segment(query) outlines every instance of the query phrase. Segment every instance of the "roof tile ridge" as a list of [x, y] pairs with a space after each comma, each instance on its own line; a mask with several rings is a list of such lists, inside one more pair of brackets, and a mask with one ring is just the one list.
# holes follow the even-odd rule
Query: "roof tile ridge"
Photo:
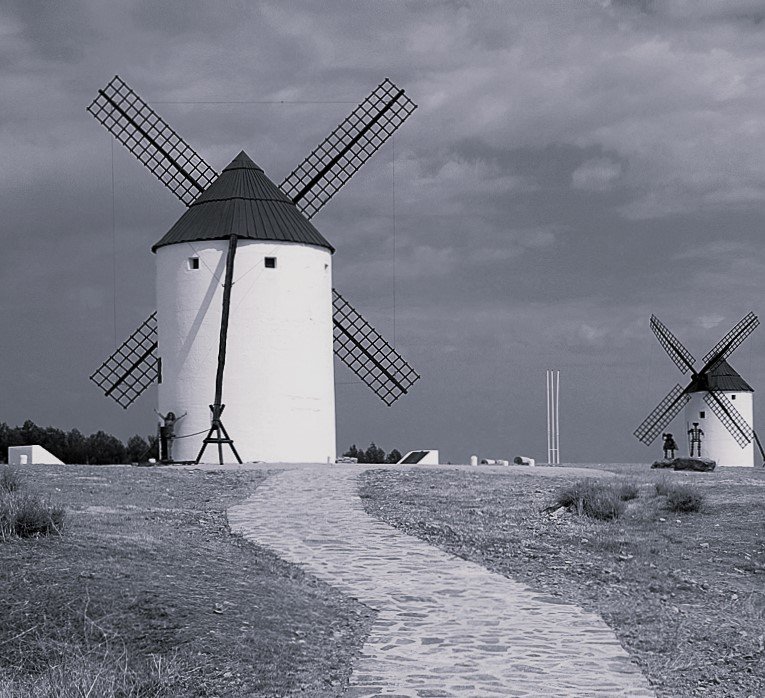
[[194, 201], [189, 207], [190, 208], [208, 203], [231, 201], [238, 200], [260, 202], [271, 202], [294, 206], [296, 205], [285, 194], [285, 198], [257, 198], [245, 196], [231, 196], [219, 198], [209, 198], [201, 201], [199, 200]]

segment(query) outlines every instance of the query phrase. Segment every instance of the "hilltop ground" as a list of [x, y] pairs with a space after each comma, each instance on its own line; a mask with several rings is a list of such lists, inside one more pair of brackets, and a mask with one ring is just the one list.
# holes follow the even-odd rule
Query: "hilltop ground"
[[[366, 510], [407, 533], [543, 591], [599, 613], [617, 634], [624, 647], [634, 656], [661, 697], [726, 696], [741, 698], [765, 694], [765, 469], [722, 469], [712, 473], [680, 473], [650, 470], [647, 465], [605, 465], [588, 466], [617, 473], [640, 485], [640, 494], [618, 521], [599, 521], [567, 514], [555, 516], [541, 513], [568, 479], [521, 475], [509, 467], [506, 475], [487, 476], [472, 470], [367, 471], [361, 491]], [[657, 495], [654, 484], [659, 481], [691, 483], [707, 497], [700, 513], [676, 513], [667, 510], [666, 499]]]
[[225, 508], [246, 498], [267, 473], [254, 471], [206, 472], [172, 468], [138, 468], [126, 466], [23, 466], [23, 490], [39, 493], [68, 508], [65, 530], [61, 537], [0, 541], [0, 697], [51, 696], [229, 696], [340, 695], [350, 673], [352, 654], [361, 648], [370, 616], [369, 610], [228, 531]]
[[[369, 610], [229, 532], [223, 510], [246, 497], [268, 474], [264, 471], [201, 472], [184, 469], [99, 466], [24, 467], [24, 486], [68, 507], [68, 521], [63, 537], [0, 541], [0, 696], [63, 695], [110, 695], [203, 696], [342, 695], [354, 654], [360, 650], [371, 619]], [[706, 474], [657, 473], [644, 467], [597, 465], [635, 479], [641, 492], [619, 521], [606, 522], [540, 513], [561, 485], [580, 475], [561, 471], [559, 479], [512, 466], [499, 474], [473, 469], [402, 468], [381, 466], [362, 475], [362, 497], [368, 511], [405, 531], [536, 588], [600, 613], [641, 665], [661, 696], [758, 696], [763, 694], [765, 603], [765, 471], [735, 469]], [[653, 483], [660, 478], [693, 482], [708, 497], [702, 512], [676, 515], [655, 492]]]

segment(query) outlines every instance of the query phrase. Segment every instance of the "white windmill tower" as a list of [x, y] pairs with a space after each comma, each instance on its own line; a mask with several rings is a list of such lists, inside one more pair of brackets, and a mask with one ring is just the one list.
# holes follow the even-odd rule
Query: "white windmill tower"
[[703, 357], [703, 366], [697, 371], [694, 367], [695, 359], [688, 351], [656, 316], [651, 317], [650, 326], [661, 345], [683, 374], [691, 371], [691, 382], [684, 388], [678, 383], [634, 432], [635, 436], [649, 446], [680, 412], [685, 407], [685, 429], [702, 429], [701, 455], [716, 461], [721, 466], [754, 467], [754, 441], [764, 459], [765, 454], [753, 428], [753, 388], [728, 364], [727, 359], [760, 323], [754, 313], [749, 313]]
[[116, 75], [87, 109], [190, 208], [153, 247], [157, 264], [157, 310], [90, 378], [125, 409], [155, 380], [159, 382], [158, 412], [187, 413], [176, 425], [173, 460], [200, 462], [208, 444], [216, 444], [221, 464], [225, 444], [240, 461], [324, 462], [335, 458], [335, 417], [333, 351], [389, 406], [420, 377], [332, 286], [332, 247], [309, 220], [350, 178], [417, 107], [387, 78], [277, 187], [243, 151], [218, 175]]

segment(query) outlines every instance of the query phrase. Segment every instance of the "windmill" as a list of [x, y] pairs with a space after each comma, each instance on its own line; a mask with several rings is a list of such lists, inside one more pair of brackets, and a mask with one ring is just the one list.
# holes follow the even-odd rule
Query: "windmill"
[[635, 437], [649, 446], [680, 412], [685, 407], [686, 429], [690, 429], [695, 422], [703, 431], [702, 456], [715, 460], [721, 466], [753, 466], [754, 454], [753, 439], [765, 459], [765, 453], [753, 429], [753, 390], [726, 360], [760, 324], [758, 319], [751, 311], [729, 331], [702, 359], [703, 364], [699, 370], [694, 369], [695, 359], [691, 354], [656, 316], [652, 315], [650, 325], [660, 344], [682, 373], [691, 372], [691, 380], [685, 388], [677, 383], [634, 432]]
[[408, 391], [420, 376], [338, 291], [332, 288], [332, 246], [309, 221], [324, 206], [417, 108], [404, 91], [386, 78], [278, 186], [242, 151], [219, 175], [117, 75], [88, 106], [88, 111], [189, 208], [152, 248], [157, 262], [157, 309], [89, 378], [126, 410], [153, 382], [158, 382], [158, 412], [185, 416], [176, 422], [173, 460], [200, 462], [208, 445], [216, 446], [222, 464], [226, 445], [238, 461], [297, 462], [335, 461], [335, 415], [333, 351], [388, 407]]

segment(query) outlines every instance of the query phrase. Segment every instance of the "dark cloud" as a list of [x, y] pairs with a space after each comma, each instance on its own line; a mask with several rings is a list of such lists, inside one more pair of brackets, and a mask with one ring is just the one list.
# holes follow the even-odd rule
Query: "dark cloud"
[[[344, 367], [338, 367], [338, 443], [377, 438], [385, 447], [437, 446], [453, 461], [476, 452], [508, 457], [520, 451], [544, 458], [544, 368], [562, 369], [561, 444], [564, 458], [573, 460], [644, 459], [651, 457], [630, 434], [675, 379], [648, 329], [648, 317], [655, 311], [694, 347], [704, 349], [756, 303], [765, 260], [760, 241], [765, 197], [764, 58], [759, 2], [582, 3], [302, 2], [225, 3], [189, 2], [110, 4], [83, 0], [69, 3], [13, 2], [0, 9], [3, 40], [0, 44], [0, 130], [3, 257], [0, 266], [0, 342], [11, 367], [2, 373], [3, 421], [27, 419], [126, 434], [153, 430], [152, 393], [127, 414], [98, 395], [86, 377], [121, 338], [152, 312], [154, 301], [154, 259], [149, 249], [182, 213], [182, 206], [119, 145], [115, 146], [85, 110], [99, 88], [118, 72], [215, 168], [222, 169], [243, 147], [278, 183], [386, 74], [404, 86], [420, 107], [399, 132], [314, 221], [335, 246], [335, 282], [348, 298], [406, 353], [424, 376], [410, 395], [390, 410], [378, 404]], [[763, 368], [749, 358], [764, 347], [756, 333], [736, 355], [736, 364], [756, 389], [765, 384]]]

